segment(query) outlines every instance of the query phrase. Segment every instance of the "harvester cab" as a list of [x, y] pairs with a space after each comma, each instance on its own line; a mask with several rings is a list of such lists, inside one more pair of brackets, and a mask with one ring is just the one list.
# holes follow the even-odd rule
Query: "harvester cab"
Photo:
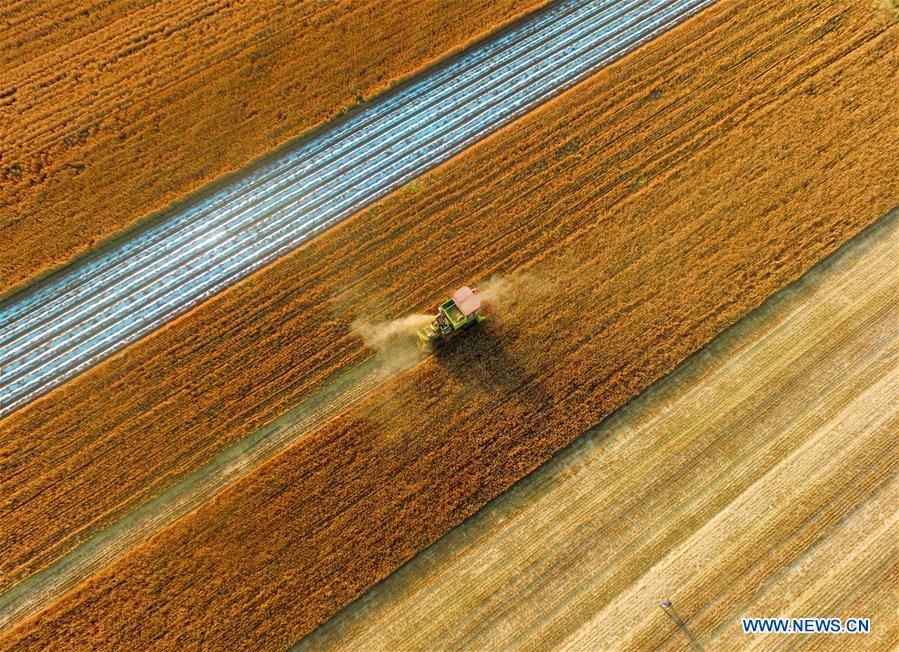
[[418, 332], [420, 349], [431, 352], [453, 337], [458, 333], [486, 320], [487, 316], [487, 308], [482, 303], [476, 289], [464, 286], [453, 292], [450, 298], [438, 306], [438, 313], [433, 322]]

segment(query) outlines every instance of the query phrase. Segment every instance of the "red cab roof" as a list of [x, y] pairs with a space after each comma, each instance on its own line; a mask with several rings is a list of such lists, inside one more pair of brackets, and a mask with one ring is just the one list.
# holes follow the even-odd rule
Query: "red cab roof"
[[477, 311], [481, 306], [480, 300], [474, 291], [469, 286], [463, 286], [452, 293], [452, 298], [455, 304], [459, 307], [463, 314], [467, 317]]

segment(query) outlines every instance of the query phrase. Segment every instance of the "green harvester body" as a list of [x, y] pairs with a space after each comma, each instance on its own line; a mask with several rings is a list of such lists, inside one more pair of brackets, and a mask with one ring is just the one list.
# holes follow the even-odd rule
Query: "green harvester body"
[[464, 286], [454, 292], [450, 298], [438, 306], [438, 313], [432, 323], [418, 331], [419, 345], [423, 350], [432, 351], [453, 337], [460, 332], [486, 320], [486, 311], [477, 294], [477, 290]]

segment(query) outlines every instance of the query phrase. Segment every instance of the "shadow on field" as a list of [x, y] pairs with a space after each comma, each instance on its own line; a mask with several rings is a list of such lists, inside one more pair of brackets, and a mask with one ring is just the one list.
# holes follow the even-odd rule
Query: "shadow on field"
[[535, 374], [531, 373], [518, 352], [514, 352], [502, 335], [502, 331], [488, 322], [458, 336], [436, 351], [434, 355], [442, 366], [465, 386], [480, 388], [492, 396], [515, 396], [528, 402], [542, 402], [546, 398], [545, 394], [534, 382]]

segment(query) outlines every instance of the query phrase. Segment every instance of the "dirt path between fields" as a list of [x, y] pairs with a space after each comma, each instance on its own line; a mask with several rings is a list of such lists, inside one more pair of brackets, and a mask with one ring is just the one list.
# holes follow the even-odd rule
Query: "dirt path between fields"
[[[498, 649], [599, 649], [684, 647], [690, 642], [657, 604], [667, 597], [699, 644], [711, 649], [737, 649], [771, 640], [744, 637], [738, 619], [743, 616], [819, 614], [845, 618], [863, 615], [873, 619], [874, 635], [840, 641], [887, 649], [899, 634], [891, 600], [882, 593], [897, 565], [895, 500], [899, 486], [894, 455], [870, 460], [870, 467], [849, 470], [850, 440], [873, 450], [899, 416], [895, 402], [897, 349], [895, 296], [899, 281], [899, 208], [731, 328], [657, 384], [336, 615], [295, 647], [299, 650]], [[795, 497], [822, 472], [828, 481], [798, 506]], [[713, 451], [728, 437], [738, 452], [722, 456]], [[710, 450], [696, 465], [686, 446]], [[823, 456], [812, 447], [827, 443], [840, 449]], [[781, 519], [775, 528], [765, 522], [773, 516]], [[802, 474], [796, 460], [810, 460]], [[808, 511], [820, 512], [804, 523]], [[810, 647], [817, 637], [803, 637]]]

